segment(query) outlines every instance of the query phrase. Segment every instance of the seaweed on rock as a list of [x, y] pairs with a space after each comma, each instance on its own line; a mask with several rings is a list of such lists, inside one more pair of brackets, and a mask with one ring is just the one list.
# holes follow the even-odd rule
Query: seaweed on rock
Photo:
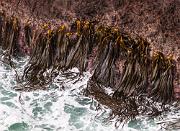
[[1, 15], [1, 40], [2, 42], [1, 43], [2, 49], [6, 50], [6, 55], [9, 56], [13, 55], [15, 56], [18, 52], [18, 45], [19, 33], [20, 29], [18, 21], [19, 20], [15, 17], [10, 17], [4, 16], [4, 18], [2, 18], [3, 15]]
[[[172, 57], [166, 58], [163, 54], [159, 52], [151, 58], [150, 53], [150, 45], [147, 41], [140, 37], [133, 39], [127, 34], [120, 32], [120, 30], [113, 27], [107, 27], [100, 25], [95, 25], [93, 21], [84, 21], [76, 20], [69, 29], [64, 24], [57, 28], [51, 28], [46, 24], [34, 31], [28, 22], [21, 31], [25, 31], [21, 35], [25, 37], [25, 42], [27, 47], [31, 48], [30, 60], [24, 70], [24, 73], [22, 77], [22, 82], [26, 82], [24, 88], [20, 88], [20, 90], [27, 90], [26, 85], [33, 90], [38, 88], [42, 89], [52, 82], [59, 72], [62, 72], [62, 75], [72, 79], [81, 75], [86, 71], [91, 61], [92, 63], [93, 73], [91, 78], [88, 83], [87, 91], [87, 95], [92, 95], [100, 101], [109, 106], [112, 110], [112, 117], [119, 116], [119, 121], [133, 119], [140, 114], [145, 114], [150, 111], [150, 116], [155, 116], [161, 113], [153, 103], [147, 96], [151, 96], [153, 100], [162, 102], [162, 105], [172, 101], [174, 94], [173, 90], [174, 70], [175, 66]], [[5, 54], [10, 58], [18, 53], [19, 48], [18, 45], [18, 41], [20, 32], [20, 28], [18, 20], [16, 17], [7, 17], [2, 11], [0, 14], [0, 45], [6, 51]], [[72, 74], [66, 71], [76, 66], [79, 69], [80, 73]], [[111, 87], [114, 91], [112, 96], [105, 93], [105, 87]], [[123, 67], [119, 63], [124, 64]], [[148, 90], [151, 90], [149, 95]]]
[[[66, 62], [65, 69], [71, 69], [73, 67], [77, 67], [80, 71], [81, 75], [82, 74], [84, 70], [85, 72], [87, 68], [87, 63], [88, 57], [92, 49], [93, 43], [92, 44], [93, 37], [92, 33], [94, 29], [93, 26], [93, 24], [87, 21], [76, 21], [77, 25], [77, 32], [73, 33], [72, 32], [69, 36], [69, 44], [70, 44], [69, 48], [69, 52], [67, 57], [65, 58], [67, 59]], [[67, 51], [66, 49], [65, 51]]]
[[123, 40], [121, 40], [120, 45], [121, 43], [121, 47], [125, 49], [127, 53], [128, 54], [125, 62], [121, 80], [117, 86], [118, 86], [118, 88], [113, 95], [113, 96], [118, 97], [123, 97], [127, 98], [131, 96], [134, 96], [142, 94], [146, 92], [148, 84], [148, 71], [149, 47], [149, 43], [148, 43], [144, 40], [140, 38], [136, 41], [129, 41], [129, 45], [131, 46], [127, 46], [125, 45]]
[[5, 13], [4, 12], [0, 12], [0, 46], [2, 46], [3, 40], [3, 28], [5, 20]]
[[116, 29], [104, 28], [99, 27], [99, 28], [97, 31], [97, 33], [96, 38], [98, 42], [97, 45], [97, 54], [95, 59], [94, 72], [91, 79], [92, 80], [99, 83], [104, 85], [107, 86], [111, 86], [111, 87], [115, 85], [115, 62], [118, 57], [118, 44], [116, 40], [117, 36], [117, 34], [120, 32]]
[[25, 41], [28, 46], [29, 47], [30, 47], [32, 39], [32, 37], [33, 33], [30, 25], [30, 21], [29, 23], [28, 21], [24, 27]]
[[172, 101], [174, 97], [173, 82], [174, 72], [175, 66], [173, 61], [172, 56], [171, 56], [167, 58], [160, 52], [158, 52], [153, 56], [152, 60], [153, 64], [152, 67], [151, 84], [152, 88], [150, 96], [152, 96], [153, 99], [157, 101], [163, 102], [164, 103], [168, 103]]
[[45, 32], [37, 32], [35, 33], [33, 38], [32, 39], [32, 46], [34, 46], [28, 66], [25, 68], [23, 78], [26, 78], [26, 80], [30, 81], [31, 84], [35, 84], [34, 85], [39, 83], [44, 85], [45, 81], [46, 81], [43, 75], [44, 72], [51, 67], [54, 63], [55, 50], [56, 38], [57, 38], [52, 30], [48, 30], [48, 31], [44, 33]]
[[[80, 71], [80, 75], [81, 74], [87, 69], [87, 63], [88, 57], [92, 49], [93, 43], [92, 41], [93, 33], [94, 28], [92, 23], [87, 21], [76, 21], [76, 24], [75, 22], [77, 28], [75, 32], [69, 32], [67, 29], [64, 25], [61, 26], [57, 29], [52, 31], [51, 29], [47, 30], [46, 28], [41, 31], [36, 31], [36, 32], [32, 38], [31, 46], [33, 46], [33, 51], [28, 65], [25, 69], [23, 78], [25, 78], [32, 83], [44, 83], [45, 79], [43, 75], [44, 72], [51, 68], [53, 69], [51, 73], [53, 73], [53, 70], [57, 69], [59, 71], [63, 71], [63, 72], [74, 67], [78, 67]], [[58, 74], [57, 72], [56, 75]]]

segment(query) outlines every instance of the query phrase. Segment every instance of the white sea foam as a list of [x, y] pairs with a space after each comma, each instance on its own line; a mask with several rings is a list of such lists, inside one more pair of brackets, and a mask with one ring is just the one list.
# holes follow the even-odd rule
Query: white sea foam
[[[113, 121], [108, 123], [103, 122], [108, 115], [110, 109], [101, 108], [103, 109], [96, 111], [97, 102], [91, 98], [86, 97], [81, 94], [82, 89], [86, 87], [88, 79], [91, 75], [87, 72], [84, 73], [84, 77], [80, 78], [80, 80], [75, 83], [66, 79], [60, 75], [55, 79], [52, 87], [60, 87], [58, 88], [53, 88], [47, 91], [18, 92], [15, 91], [11, 88], [16, 85], [15, 78], [15, 72], [6, 65], [0, 62], [0, 130], [13, 130], [20, 131], [21, 129], [26, 131], [45, 131], [49, 130], [56, 131], [114, 131], [129, 131], [146, 130], [153, 131], [160, 130], [160, 125], [155, 124], [156, 121], [142, 118], [138, 118], [137, 121], [132, 121], [124, 125], [123, 128], [116, 129], [114, 125], [116, 120], [111, 120]], [[27, 59], [16, 61], [21, 66], [18, 68], [18, 72], [21, 73], [27, 60]], [[107, 95], [113, 93], [108, 87], [106, 90]], [[75, 68], [71, 70], [74, 72], [78, 72], [79, 71]], [[63, 80], [64, 78], [64, 82], [59, 84], [59, 80]], [[176, 113], [173, 117], [178, 117]], [[63, 83], [64, 89], [61, 88]]]

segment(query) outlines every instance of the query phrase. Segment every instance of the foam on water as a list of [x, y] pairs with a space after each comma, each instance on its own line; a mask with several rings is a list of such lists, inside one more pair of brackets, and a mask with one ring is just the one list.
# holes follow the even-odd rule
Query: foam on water
[[[13, 131], [72, 131], [114, 131], [118, 130], [131, 131], [144, 130], [155, 131], [161, 129], [160, 125], [155, 124], [155, 120], [146, 118], [139, 118], [126, 124], [125, 124], [123, 128], [116, 129], [114, 125], [115, 123], [115, 119], [108, 123], [104, 121], [110, 111], [103, 106], [101, 110], [96, 111], [97, 102], [91, 98], [86, 97], [81, 94], [82, 89], [85, 88], [88, 80], [91, 75], [87, 72], [84, 73], [84, 77], [80, 78], [78, 82], [74, 83], [64, 78], [60, 75], [54, 80], [54, 84], [50, 85], [51, 89], [47, 91], [18, 92], [11, 89], [16, 85], [15, 76], [15, 72], [7, 65], [0, 63], [0, 130], [4, 131], [8, 130]], [[19, 64], [18, 72], [21, 73], [28, 58], [23, 58], [22, 60], [18, 60], [18, 66]], [[62, 87], [62, 83], [59, 83], [59, 79], [64, 79], [63, 86], [65, 87], [63, 91]], [[111, 90], [107, 88], [107, 93], [110, 94]], [[78, 71], [77, 69], [73, 69], [74, 73]]]

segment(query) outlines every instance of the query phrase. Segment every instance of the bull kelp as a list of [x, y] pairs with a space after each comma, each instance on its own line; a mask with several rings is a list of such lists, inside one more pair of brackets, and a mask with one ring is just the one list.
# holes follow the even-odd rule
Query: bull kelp
[[[16, 56], [16, 52], [24, 51], [19, 46], [19, 41], [24, 41], [26, 46], [31, 53], [29, 61], [26, 66], [20, 80], [18, 81], [22, 87], [15, 88], [19, 90], [25, 90], [46, 89], [45, 86], [52, 82], [60, 72], [67, 77], [72, 74], [66, 72], [76, 66], [79, 70], [78, 75], [72, 79], [76, 78], [83, 75], [83, 72], [92, 69], [92, 76], [89, 81], [86, 90], [84, 91], [86, 95], [93, 95], [98, 100], [112, 109], [112, 114], [109, 119], [118, 115], [120, 123], [125, 120], [133, 119], [137, 116], [143, 114], [143, 115], [147, 114], [150, 116], [156, 116], [167, 110], [164, 105], [174, 100], [173, 83], [175, 72], [175, 67], [173, 57], [166, 57], [163, 53], [159, 52], [152, 56], [150, 55], [151, 45], [146, 40], [139, 36], [133, 37], [117, 28], [104, 25], [100, 25], [94, 21], [80, 20], [78, 19], [73, 21], [71, 25], [67, 26], [62, 24], [56, 27], [52, 28], [50, 23], [43, 23], [36, 28], [31, 26], [31, 21], [27, 21], [24, 25], [25, 26], [20, 28], [18, 20], [15, 16], [7, 17], [4, 12], [1, 12], [0, 17], [0, 39], [2, 39], [1, 46], [7, 53], [7, 57]], [[106, 95], [105, 91], [105, 87], [109, 87], [113, 90], [113, 94]], [[160, 111], [155, 104], [158, 101], [162, 105]], [[23, 32], [23, 37], [19, 37], [19, 32]]]

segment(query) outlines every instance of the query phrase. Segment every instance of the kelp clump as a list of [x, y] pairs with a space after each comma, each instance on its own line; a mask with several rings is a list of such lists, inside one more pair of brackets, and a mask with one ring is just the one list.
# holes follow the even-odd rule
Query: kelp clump
[[97, 54], [94, 61], [94, 72], [91, 79], [97, 83], [102, 84], [106, 86], [115, 86], [115, 81], [117, 72], [115, 70], [115, 62], [118, 57], [119, 53], [119, 46], [117, 42], [117, 35], [120, 33], [118, 29], [114, 29], [102, 27], [99, 27], [96, 32], [96, 36], [97, 52], [96, 52]]
[[175, 67], [174, 62], [172, 58], [172, 56], [170, 56], [166, 58], [161, 52], [158, 52], [153, 56], [152, 61], [152, 70], [151, 81], [152, 87], [151, 94], [152, 98], [158, 101], [162, 102], [167, 103], [173, 100], [174, 93], [173, 88], [174, 71]]
[[[30, 22], [27, 22], [24, 27], [20, 29], [17, 17], [8, 17], [3, 13], [1, 11], [0, 18], [0, 44], [4, 50], [6, 50], [8, 56], [15, 56], [20, 50], [18, 40], [23, 38], [26, 46], [28, 47], [31, 52], [29, 61], [24, 71], [21, 82], [25, 82], [24, 86], [17, 90], [40, 89], [45, 89], [44, 87], [53, 81], [53, 79], [57, 76], [59, 72], [69, 75], [66, 71], [74, 67], [78, 68], [80, 72], [78, 75], [83, 75], [83, 72], [89, 70], [89, 68], [93, 69], [91, 78], [88, 83], [88, 87], [85, 91], [86, 95], [92, 95], [101, 102], [111, 108], [114, 116], [118, 115], [121, 121], [134, 118], [138, 115], [143, 114], [147, 114], [152, 116], [161, 114], [161, 112], [164, 108], [160, 112], [153, 102], [157, 101], [162, 102], [163, 105], [172, 101], [174, 97], [173, 89], [174, 71], [175, 67], [172, 57], [167, 57], [159, 52], [153, 56], [150, 55], [150, 43], [141, 37], [133, 38], [126, 33], [122, 33], [118, 28], [111, 27], [95, 24], [96, 21], [76, 20], [68, 27], [65, 25], [61, 25], [52, 29], [48, 23], [43, 24], [35, 30], [31, 27]], [[107, 95], [105, 90], [108, 86], [113, 90], [113, 94]], [[18, 36], [20, 31], [24, 33], [22, 38]]]
[[[85, 70], [86, 72], [87, 66], [88, 58], [93, 46], [93, 35], [94, 28], [92, 23], [87, 21], [81, 21], [77, 20], [72, 27], [73, 31], [75, 27], [75, 31], [71, 32], [69, 31], [65, 25], [62, 25], [56, 29], [53, 30], [49, 29], [47, 25], [45, 23], [42, 27], [42, 31], [37, 31], [32, 39], [31, 47], [32, 45], [33, 47], [31, 57], [28, 65], [25, 69], [23, 78], [24, 78], [32, 83], [37, 84], [41, 83], [41, 85], [49, 78], [44, 78], [43, 73], [49, 69], [52, 69], [52, 74], [54, 70], [63, 71], [63, 72], [74, 67], [78, 67], [79, 70], [81, 75]], [[27, 39], [28, 41], [31, 37], [29, 39]], [[57, 71], [56, 74], [57, 76]]]
[[18, 46], [19, 34], [20, 28], [18, 20], [15, 16], [10, 17], [6, 16], [4, 12], [0, 12], [0, 45], [4, 51], [5, 50], [6, 50], [5, 55], [9, 57], [12, 55], [14, 56], [18, 54], [16, 53], [19, 53], [18, 47], [19, 45]]
[[128, 41], [125, 43], [122, 38], [121, 39], [120, 43], [126, 52], [125, 53], [127, 54], [127, 58], [125, 62], [121, 79], [117, 86], [118, 89], [115, 91], [114, 96], [118, 97], [127, 97], [139, 95], [145, 93], [146, 93], [148, 85], [148, 74], [149, 56], [149, 43], [146, 41], [140, 38], [136, 41], [131, 41], [133, 40]]

